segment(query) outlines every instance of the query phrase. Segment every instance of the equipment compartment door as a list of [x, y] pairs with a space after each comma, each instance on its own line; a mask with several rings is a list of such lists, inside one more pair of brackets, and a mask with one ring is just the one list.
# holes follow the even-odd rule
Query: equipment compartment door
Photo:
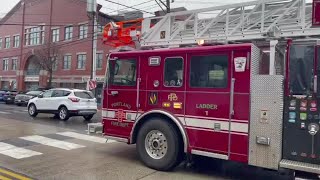
[[214, 55], [211, 51], [206, 53], [193, 53], [188, 54], [188, 60], [187, 65], [188, 69], [186, 87], [187, 85], [186, 98], [186, 113], [185, 118], [190, 144], [193, 150], [207, 151], [225, 156], [228, 154], [229, 132], [230, 97], [231, 79], [231, 52], [218, 52]]
[[320, 138], [319, 125], [320, 119], [319, 115], [320, 111], [319, 107], [320, 103], [319, 85], [320, 59], [316, 55], [317, 48], [313, 45], [296, 45], [294, 44], [289, 47], [289, 66], [287, 91], [285, 99], [284, 123], [283, 144], [283, 158], [290, 160], [318, 164], [320, 163]]
[[[109, 121], [104, 121], [107, 123], [103, 132], [107, 135], [113, 135], [117, 136], [128, 137], [131, 131], [132, 125], [137, 115], [138, 105], [139, 79], [139, 60], [138, 56], [129, 56], [118, 55], [116, 57], [111, 56], [109, 63], [109, 73], [108, 86], [105, 93], [105, 98], [104, 103], [107, 103], [108, 111], [107, 117], [111, 120]], [[106, 107], [106, 105], [103, 106]]]

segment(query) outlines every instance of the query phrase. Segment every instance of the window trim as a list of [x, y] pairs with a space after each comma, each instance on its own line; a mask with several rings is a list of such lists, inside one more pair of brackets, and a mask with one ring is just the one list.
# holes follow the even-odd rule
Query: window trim
[[[7, 58], [3, 58], [2, 61], [2, 71], [9, 71], [10, 67], [9, 69], [10, 64], [9, 61], [11, 59]], [[6, 69], [4, 68], [7, 67]], [[5, 65], [6, 63], [6, 67]]]
[[[63, 57], [63, 64], [62, 69], [67, 71], [70, 70], [71, 70], [72, 66], [72, 54], [70, 53], [66, 53], [68, 54], [64, 54]], [[64, 64], [65, 66], [65, 58], [66, 56], [70, 56], [70, 67], [66, 69], [65, 70]]]
[[[4, 49], [10, 49], [11, 45], [11, 36], [9, 35], [10, 36], [5, 36], [4, 39]], [[9, 47], [7, 47], [7, 43], [6, 39], [9, 38]]]
[[[166, 57], [163, 62], [164, 62], [163, 73], [163, 86], [167, 88], [180, 88], [184, 86], [184, 81], [183, 83], [184, 79], [184, 73], [185, 73], [184, 69], [185, 65], [184, 66], [185, 62], [184, 64], [185, 59], [181, 56], [171, 56], [173, 57], [169, 56], [171, 57]], [[181, 58], [182, 60], [182, 72], [183, 70], [182, 78], [183, 76], [182, 85], [180, 86], [166, 86], [165, 83], [165, 71], [166, 73], [165, 69], [166, 71], [165, 67], [165, 63], [168, 58]]]
[[[74, 25], [70, 24], [65, 26], [64, 27], [64, 40], [65, 42], [70, 41], [72, 41], [74, 33]], [[70, 39], [66, 39], [67, 32], [67, 28], [71, 28], [72, 32], [71, 30], [68, 34], [71, 34]]]
[[84, 68], [78, 68], [78, 62], [79, 58], [78, 60], [79, 55], [85, 55], [86, 57], [85, 61], [87, 62], [87, 53], [77, 53], [76, 56], [77, 56], [76, 59], [77, 59], [76, 64], [76, 70], [86, 70], [85, 66], [87, 65], [84, 65]]
[[[189, 55], [190, 58], [188, 79], [189, 83], [188, 84], [188, 88], [193, 89], [214, 89], [219, 90], [224, 89], [228, 89], [230, 88], [229, 84], [230, 82], [228, 80], [231, 72], [229, 72], [233, 70], [231, 69], [230, 68], [230, 62], [229, 62], [231, 58], [229, 53], [227, 52], [223, 52], [223, 54], [219, 52], [219, 54], [207, 54], [201, 53], [197, 54], [193, 53]], [[228, 69], [227, 76], [227, 83], [225, 87], [195, 87], [191, 86], [191, 70], [192, 66], [191, 65], [192, 57], [194, 57], [195, 56], [226, 56], [227, 58], [227, 71]]]
[[[52, 27], [51, 30], [51, 42], [54, 43], [61, 41], [60, 40], [60, 28], [58, 27]], [[56, 35], [55, 33], [54, 35], [54, 31], [57, 31]]]
[[[102, 52], [97, 51], [96, 56], [96, 69], [98, 70], [102, 70], [103, 68], [103, 59], [104, 53]], [[98, 63], [98, 54], [101, 54], [102, 55], [101, 62], [101, 67], [97, 67]]]
[[[13, 42], [12, 47], [15, 48], [19, 48], [21, 44], [21, 39], [20, 34], [19, 34], [12, 35], [13, 39], [12, 37]], [[16, 45], [15, 47], [15, 37], [18, 37], [19, 39], [19, 41], [17, 42], [19, 42], [17, 47]]]
[[[89, 28], [89, 23], [80, 23], [78, 26], [79, 34], [78, 38], [79, 40], [86, 39], [88, 38]], [[82, 35], [84, 36], [81, 38], [81, 28], [83, 26], [85, 30], [86, 28], [86, 33]]]
[[[20, 68], [18, 66], [19, 62], [18, 61], [18, 57], [13, 57], [11, 60], [11, 69], [12, 71], [16, 71]], [[16, 69], [13, 69], [13, 62], [16, 61]]]
[[[25, 26], [24, 29], [23, 38], [22, 36], [23, 40], [23, 46], [27, 47], [31, 47], [43, 45], [45, 42], [46, 27], [44, 26], [47, 24], [43, 23], [39, 23], [41, 24], [30, 26]], [[32, 33], [39, 33], [39, 43], [37, 44], [31, 44], [30, 41], [31, 40], [30, 35]], [[36, 32], [34, 32], [28, 31], [29, 30], [33, 29], [31, 28], [40, 28], [40, 31]], [[38, 37], [34, 37], [32, 38], [36, 38]], [[50, 38], [49, 41], [51, 41]], [[27, 29], [27, 32], [26, 31]]]

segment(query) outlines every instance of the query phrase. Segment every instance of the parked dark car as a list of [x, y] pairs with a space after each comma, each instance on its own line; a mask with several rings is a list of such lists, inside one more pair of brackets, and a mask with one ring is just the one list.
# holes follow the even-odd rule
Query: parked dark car
[[30, 99], [34, 98], [35, 97], [36, 97], [44, 91], [40, 91], [40, 90], [38, 91], [29, 91], [26, 93], [21, 93], [16, 95], [14, 101], [15, 104], [19, 106], [23, 105], [27, 105]]
[[3, 99], [5, 94], [6, 94], [7, 91], [3, 90], [0, 90], [0, 101], [4, 101], [4, 99]]
[[3, 97], [3, 101], [7, 104], [13, 104], [14, 102], [15, 96], [19, 93], [16, 91], [7, 91]]

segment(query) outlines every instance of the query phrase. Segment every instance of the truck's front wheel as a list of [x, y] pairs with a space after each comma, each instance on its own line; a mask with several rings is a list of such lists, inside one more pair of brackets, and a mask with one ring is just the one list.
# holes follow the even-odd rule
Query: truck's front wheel
[[182, 154], [182, 149], [181, 144], [178, 133], [175, 129], [173, 125], [161, 119], [150, 119], [140, 128], [137, 138], [137, 143], [136, 147], [140, 158], [144, 164], [151, 168], [158, 170], [165, 171], [169, 170], [175, 167], [180, 162]]

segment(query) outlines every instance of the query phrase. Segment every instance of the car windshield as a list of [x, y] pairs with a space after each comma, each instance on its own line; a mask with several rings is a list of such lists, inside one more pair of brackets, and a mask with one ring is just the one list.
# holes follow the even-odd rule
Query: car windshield
[[38, 95], [42, 93], [42, 91], [30, 91], [25, 94], [29, 95]]
[[94, 94], [93, 96], [92, 92], [88, 91], [76, 91], [74, 92], [75, 96], [85, 99], [93, 99], [94, 98]]

